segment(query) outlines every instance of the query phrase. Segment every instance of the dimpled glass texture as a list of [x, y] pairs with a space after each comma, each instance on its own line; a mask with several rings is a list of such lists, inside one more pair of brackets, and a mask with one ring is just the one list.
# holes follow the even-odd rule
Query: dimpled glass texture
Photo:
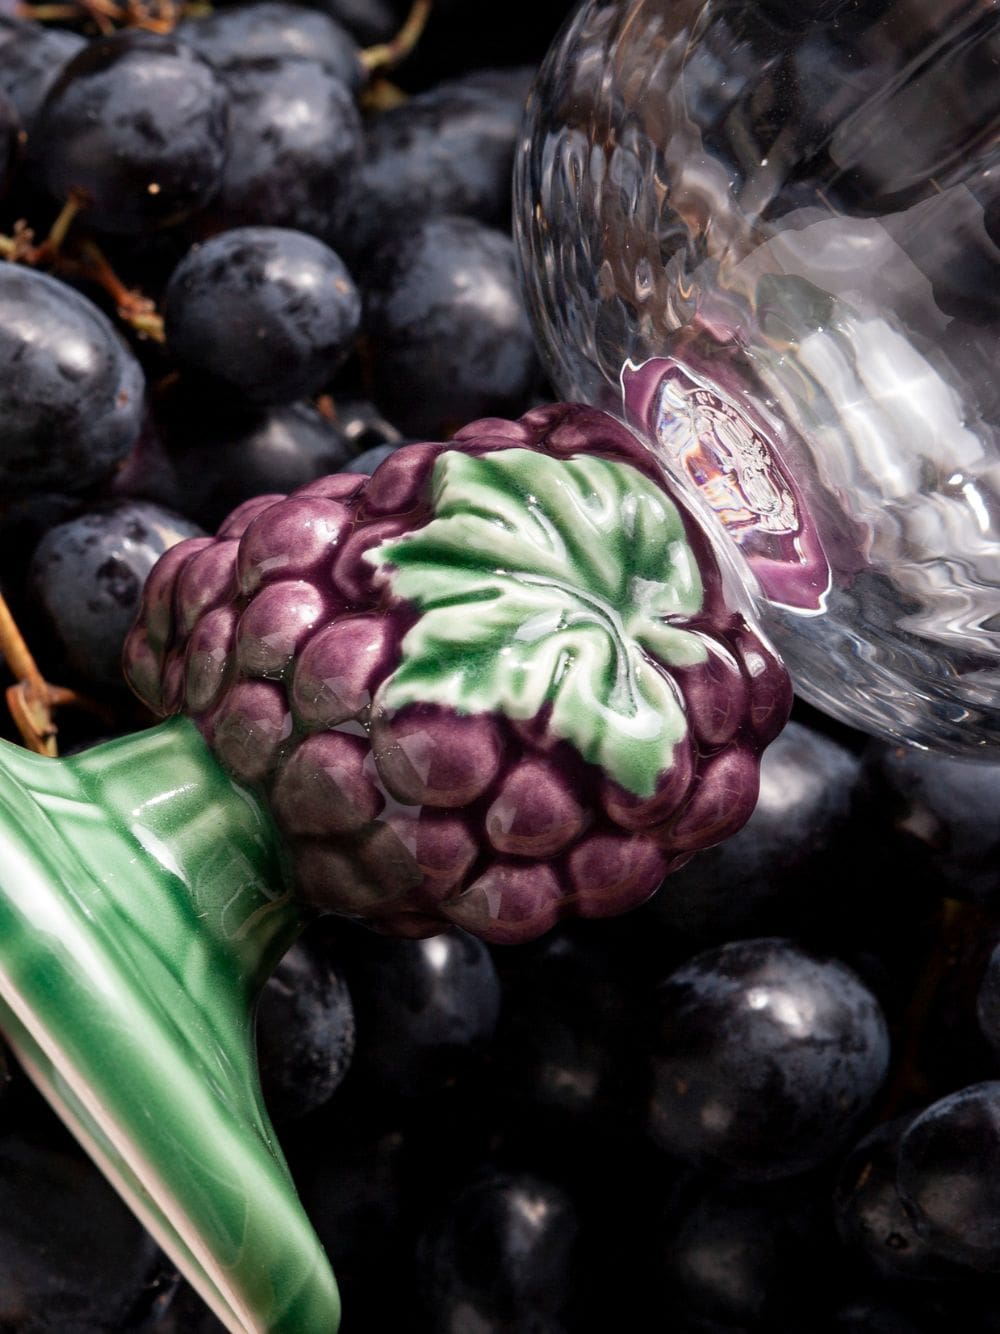
[[958, 754], [989, 754], [1000, 737], [1000, 183], [1000, 10], [977, 0], [588, 0], [567, 21], [533, 88], [516, 175], [516, 224], [522, 277], [542, 350], [560, 396], [602, 406], [628, 421], [693, 496], [707, 523], [728, 545], [802, 696], [857, 728]]

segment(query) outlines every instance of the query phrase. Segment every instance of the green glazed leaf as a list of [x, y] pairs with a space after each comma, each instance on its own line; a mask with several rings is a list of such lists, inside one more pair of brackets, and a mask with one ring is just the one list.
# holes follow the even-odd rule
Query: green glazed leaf
[[366, 555], [385, 574], [395, 595], [416, 605], [423, 614], [403, 640], [401, 664], [382, 686], [378, 703], [390, 711], [418, 701], [442, 704], [466, 714], [497, 711], [517, 720], [530, 719], [549, 703], [551, 730], [640, 798], [651, 796], [687, 726], [677, 687], [663, 667], [682, 667], [705, 661], [708, 652], [699, 637], [679, 624], [702, 609], [701, 577], [677, 510], [663, 491], [632, 466], [588, 455], [563, 461], [529, 450], [513, 448], [477, 457], [449, 450], [438, 457], [432, 477], [434, 518], [420, 530], [381, 543]]

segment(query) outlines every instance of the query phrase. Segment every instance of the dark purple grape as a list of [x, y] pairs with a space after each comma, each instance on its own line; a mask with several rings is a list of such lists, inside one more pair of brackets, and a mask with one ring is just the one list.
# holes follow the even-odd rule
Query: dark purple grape
[[801, 905], [803, 921], [827, 898], [838, 895], [851, 844], [848, 835], [861, 764], [851, 749], [793, 719], [762, 756], [758, 802], [743, 828], [672, 874], [650, 906], [667, 926], [703, 940], [731, 936], [770, 918], [781, 920], [780, 912]]
[[348, 29], [363, 46], [385, 42], [395, 35], [400, 27], [402, 16], [391, 0], [309, 0], [312, 6], [328, 14], [339, 24]]
[[965, 760], [873, 740], [865, 757], [865, 775], [870, 787], [870, 801], [878, 803], [880, 822], [894, 874], [911, 875], [916, 883], [932, 878], [943, 893], [993, 906], [1000, 902], [1000, 832], [995, 815], [1000, 797], [1000, 764], [988, 760]]
[[89, 225], [113, 233], [138, 234], [179, 222], [203, 207], [218, 189], [226, 156], [227, 91], [210, 66], [180, 41], [144, 30], [131, 28], [93, 41], [66, 65], [50, 91], [36, 119], [31, 145], [33, 168], [52, 197], [62, 203], [74, 190], [84, 197]]
[[383, 237], [408, 230], [416, 217], [449, 214], [466, 215], [503, 230], [510, 227], [512, 163], [531, 71], [522, 71], [519, 82], [511, 78], [508, 87], [479, 82], [472, 76], [428, 89], [367, 120], [364, 155], [352, 182], [350, 204], [338, 241], [347, 256], [367, 254]]
[[997, 1306], [995, 1277], [982, 1276], [958, 1285], [950, 1286], [939, 1294], [937, 1290], [930, 1291], [924, 1286], [917, 1295], [924, 1307], [928, 1308], [937, 1322], [932, 1327], [935, 1333], [948, 1334], [948, 1330], [962, 1330], [964, 1334], [996, 1334], [1000, 1327], [1000, 1311]]
[[906, 1296], [897, 1292], [888, 1292], [880, 1290], [852, 1297], [831, 1311], [828, 1321], [822, 1325], [822, 1334], [944, 1334], [948, 1328], [961, 1328], [967, 1331], [969, 1326], [960, 1325], [938, 1324], [926, 1308], [926, 1302], [907, 1300]]
[[410, 1102], [435, 1095], [470, 1075], [477, 1061], [483, 1057], [496, 1026], [501, 998], [499, 982], [489, 951], [483, 943], [456, 929], [426, 940], [391, 940], [346, 927], [335, 935], [355, 1010], [358, 1037], [351, 1074], [356, 1093], [376, 1091], [380, 1096]]
[[153, 403], [154, 419], [113, 483], [117, 492], [145, 497], [183, 512], [207, 529], [215, 529], [239, 505], [264, 493], [285, 494], [348, 463], [351, 450], [344, 433], [309, 404], [299, 403], [253, 412], [213, 403], [205, 393], [182, 385], [177, 392]]
[[641, 1054], [639, 1039], [641, 1028], [638, 998], [602, 943], [582, 941], [561, 930], [527, 952], [517, 951], [512, 959], [499, 955], [503, 985], [499, 1026], [489, 1054], [490, 1097], [524, 1107], [528, 1119], [546, 1111], [567, 1118], [583, 1117], [588, 1127], [623, 1117], [633, 1098]]
[[126, 1329], [131, 1312], [159, 1265], [158, 1251], [150, 1237], [93, 1164], [63, 1135], [46, 1138], [8, 1130], [0, 1139], [0, 1216], [7, 1221], [0, 1225], [0, 1328], [23, 1331]]
[[49, 275], [12, 264], [1, 264], [0, 269], [0, 360], [10, 371], [0, 387], [0, 487], [6, 499], [44, 490], [83, 491], [106, 479], [132, 448], [140, 429], [145, 381], [138, 363], [103, 313], [81, 294]]
[[0, 45], [0, 88], [7, 96], [16, 109], [22, 126], [30, 134], [37, 114], [48, 92], [67, 63], [87, 46], [87, 40], [79, 34], [63, 29], [48, 28], [33, 22], [6, 19]]
[[213, 12], [206, 17], [188, 17], [176, 26], [175, 34], [219, 70], [248, 60], [289, 56], [307, 58], [321, 62], [354, 93], [358, 91], [365, 75], [357, 44], [349, 31], [331, 16], [316, 9], [280, 0], [257, 0]]
[[514, 266], [513, 244], [507, 234], [467, 217], [443, 216], [412, 224], [380, 246], [364, 275], [365, 305], [364, 327], [372, 348], [372, 397], [401, 431], [415, 438], [445, 438], [463, 423], [488, 414], [515, 414], [527, 408], [540, 378], [540, 369]]
[[[336, 1122], [332, 1129], [290, 1147], [291, 1166], [305, 1209], [333, 1265], [348, 1318], [360, 1329], [376, 1334], [412, 1324], [414, 1316], [412, 1286], [408, 1279], [413, 1262], [413, 1215], [423, 1207], [411, 1194], [407, 1170], [408, 1136], [406, 1128], [385, 1128], [383, 1119], [363, 1115]], [[391, 1272], [394, 1282], [385, 1281]]]
[[572, 1197], [561, 1187], [531, 1172], [485, 1169], [444, 1204], [440, 1217], [426, 1226], [419, 1242], [417, 1270], [421, 1301], [432, 1329], [473, 1328], [495, 1334], [504, 1330], [559, 1334], [572, 1328], [568, 1320], [580, 1278], [579, 1265], [581, 1221]]
[[995, 1168], [1000, 1150], [1000, 1081], [986, 1081], [945, 1096], [917, 1115], [903, 1135], [899, 1144], [898, 1189], [918, 1231], [934, 1254], [972, 1270], [994, 1274], [1000, 1271], [1000, 1185]]
[[820, 1192], [781, 1185], [763, 1188], [694, 1180], [664, 1209], [650, 1239], [650, 1282], [654, 1322], [673, 1329], [675, 1319], [685, 1327], [749, 1331], [759, 1334], [809, 1327], [811, 1312], [822, 1308], [829, 1295], [831, 1257], [837, 1252]]
[[834, 1199], [836, 1225], [844, 1244], [859, 1254], [877, 1275], [890, 1280], [908, 1279], [929, 1280], [955, 1277], [958, 1271], [934, 1252], [918, 1231], [899, 1194], [897, 1187], [898, 1154], [900, 1141], [914, 1119], [912, 1112], [876, 1126], [855, 1145], [842, 1164]]
[[650, 1062], [652, 1082], [648, 1105], [648, 1126], [653, 1139], [671, 1154], [699, 1166], [745, 1180], [770, 1181], [804, 1172], [829, 1160], [849, 1138], [880, 1087], [888, 1066], [889, 1037], [878, 1001], [849, 969], [836, 960], [815, 957], [787, 939], [762, 938], [731, 943], [699, 954], [669, 975], [657, 988]]
[[273, 227], [239, 227], [224, 232], [193, 248], [173, 273], [164, 295], [163, 312], [168, 350], [181, 365], [248, 403], [261, 407], [290, 402], [316, 394], [327, 385], [353, 343], [361, 317], [361, 297], [340, 257], [314, 237], [289, 229]]
[[226, 160], [220, 190], [211, 207], [212, 218], [218, 226], [258, 224], [296, 229], [324, 239], [332, 235], [350, 175], [361, 153], [361, 118], [348, 88], [319, 60], [285, 56], [247, 60], [221, 71], [231, 101]]
[[256, 1008], [256, 1047], [262, 1088], [269, 1113], [276, 1122], [287, 1122], [301, 1118], [328, 1103], [348, 1072], [354, 1047], [354, 1012], [343, 974], [335, 970], [326, 952], [304, 937], [287, 952], [262, 989]]
[[201, 534], [201, 529], [179, 516], [148, 503], [123, 500], [90, 510], [51, 529], [36, 548], [29, 565], [29, 586], [38, 605], [43, 609], [67, 662], [88, 681], [104, 686], [118, 686], [121, 681], [121, 659], [124, 640], [139, 608], [144, 580], [160, 556], [174, 543]]

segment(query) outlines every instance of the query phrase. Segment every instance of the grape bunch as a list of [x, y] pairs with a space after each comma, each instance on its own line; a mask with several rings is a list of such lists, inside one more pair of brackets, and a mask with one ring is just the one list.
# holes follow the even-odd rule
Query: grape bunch
[[[629, 436], [596, 414], [553, 407], [518, 291], [510, 233], [510, 171], [533, 69], [573, 4], [558, 0], [480, 6], [435, 0], [425, 34], [401, 64], [384, 63], [410, 8], [406, 0], [184, 4], [170, 0], [75, 0], [60, 6], [5, 5], [0, 21], [0, 449], [0, 583], [47, 677], [95, 695], [100, 714], [58, 714], [63, 752], [153, 721], [120, 680], [121, 647], [155, 560], [129, 653], [130, 678], [155, 715], [189, 713], [236, 782], [265, 797], [288, 848], [309, 924], [264, 987], [255, 1018], [262, 1091], [302, 1199], [337, 1272], [351, 1331], [585, 1334], [655, 1325], [690, 1334], [997, 1334], [1000, 1143], [1000, 771], [870, 741], [794, 701], [791, 722], [763, 749], [789, 708], [783, 676], [722, 597], [721, 577], [683, 511], [667, 560], [638, 513], [627, 550], [608, 541], [626, 514], [613, 479], [632, 467], [632, 493], [667, 504]], [[147, 1334], [220, 1334], [221, 1327], [59, 1124], [9, 1053], [0, 1056], [0, 1327]], [[764, 0], [726, 8], [779, 55], [790, 29], [814, 23], [839, 61], [855, 16], [834, 0], [809, 13]], [[994, 269], [992, 207], [974, 237], [956, 223], [945, 283]], [[533, 628], [567, 637], [594, 670], [574, 677], [553, 660], [539, 676]], [[528, 497], [518, 458], [563, 495], [563, 525]], [[504, 542], [515, 513], [534, 561], [505, 583]], [[507, 623], [512, 675], [488, 655], [484, 611]], [[649, 739], [628, 731], [616, 686], [661, 720]], [[643, 562], [654, 554], [673, 603], [645, 602]], [[951, 332], [976, 334], [953, 301]], [[683, 553], [701, 564], [699, 603]], [[832, 97], [828, 76], [796, 85]]]
[[730, 606], [706, 540], [672, 503], [637, 440], [606, 413], [580, 405], [552, 405], [517, 420], [485, 419], [461, 429], [449, 444], [419, 443], [400, 448], [368, 477], [346, 472], [308, 483], [285, 497], [262, 495], [237, 508], [213, 538], [195, 537], [175, 545], [154, 567], [124, 653], [129, 683], [158, 715], [188, 712], [232, 777], [262, 791], [287, 842], [299, 893], [313, 907], [354, 916], [389, 932], [419, 936], [453, 923], [494, 942], [529, 940], [566, 915], [601, 916], [623, 911], [646, 899], [669, 871], [740, 827], [755, 805], [759, 753], [784, 724], [791, 701], [784, 671], [766, 644]]

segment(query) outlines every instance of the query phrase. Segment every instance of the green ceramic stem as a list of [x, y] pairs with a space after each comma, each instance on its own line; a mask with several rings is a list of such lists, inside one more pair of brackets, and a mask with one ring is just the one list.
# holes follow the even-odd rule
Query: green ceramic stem
[[260, 986], [301, 928], [285, 884], [279, 842], [264, 807], [225, 775], [190, 721], [173, 719], [152, 729], [95, 748], [69, 760], [49, 760], [0, 742], [0, 1024], [22, 1063], [131, 1206], [230, 1331], [240, 1334], [333, 1334], [339, 1324], [339, 1301], [333, 1275], [301, 1207], [261, 1099], [253, 1042], [253, 1006]]

